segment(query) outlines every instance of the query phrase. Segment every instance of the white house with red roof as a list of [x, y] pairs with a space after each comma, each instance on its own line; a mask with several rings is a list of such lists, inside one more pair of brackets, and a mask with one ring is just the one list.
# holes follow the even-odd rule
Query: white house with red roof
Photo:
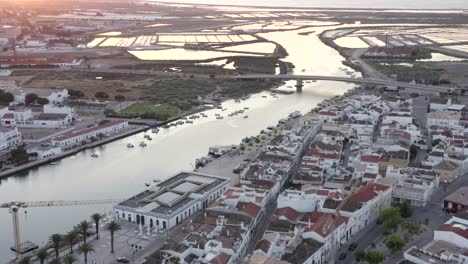
[[393, 112], [391, 113], [390, 113], [384, 117], [382, 123], [385, 124], [391, 123], [395, 122], [400, 124], [401, 125], [407, 126], [407, 125], [412, 123], [413, 119], [410, 113], [403, 113]]
[[69, 147], [80, 144], [85, 141], [90, 139], [94, 137], [95, 138], [99, 137], [100, 134], [107, 135], [112, 134], [110, 133], [115, 133], [120, 130], [128, 127], [128, 120], [113, 120], [115, 121], [110, 121], [104, 124], [92, 127], [85, 129], [72, 132], [55, 138], [52, 141], [52, 145], [59, 146], [63, 148]]
[[318, 115], [321, 121], [334, 121], [340, 119], [343, 115], [344, 114], [340, 111], [334, 110], [328, 110], [324, 109], [318, 113]]

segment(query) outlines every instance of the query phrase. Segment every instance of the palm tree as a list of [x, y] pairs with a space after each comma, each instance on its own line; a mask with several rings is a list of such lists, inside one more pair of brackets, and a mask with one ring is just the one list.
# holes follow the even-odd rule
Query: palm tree
[[20, 259], [18, 263], [21, 264], [30, 264], [31, 262], [31, 257], [24, 257]]
[[49, 260], [49, 264], [61, 264], [60, 260], [56, 258], [57, 259], [54, 259], [50, 261]]
[[103, 215], [99, 214], [100, 213], [96, 213], [92, 215], [91, 216], [91, 217], [93, 220], [95, 224], [96, 234], [96, 239], [99, 239], [99, 224], [102, 219], [103, 219]]
[[113, 220], [108, 224], [107, 229], [110, 233], [111, 237], [111, 253], [114, 253], [114, 233], [119, 230], [121, 230], [121, 226], [115, 221]]
[[64, 238], [68, 243], [70, 247], [70, 254], [73, 254], [73, 245], [77, 242], [78, 238], [78, 233], [74, 230], [72, 230], [67, 233]]
[[79, 231], [83, 237], [84, 241], [84, 243], [86, 243], [87, 237], [87, 231], [89, 228], [90, 226], [88, 221], [84, 220], [80, 222], [78, 226]]
[[63, 260], [65, 264], [72, 264], [76, 262], [77, 260], [75, 256], [70, 254], [68, 255], [66, 255]]
[[36, 255], [40, 262], [40, 264], [44, 264], [44, 261], [48, 258], [49, 254], [45, 248], [43, 248], [39, 250]]
[[62, 235], [58, 234], [54, 234], [49, 237], [49, 241], [52, 243], [55, 250], [55, 256], [57, 260], [59, 257], [59, 250], [60, 244], [62, 240]]
[[93, 246], [87, 243], [82, 243], [84, 244], [80, 245], [79, 249], [84, 255], [84, 263], [87, 264], [87, 261], [88, 253], [93, 252], [94, 252], [94, 250]]

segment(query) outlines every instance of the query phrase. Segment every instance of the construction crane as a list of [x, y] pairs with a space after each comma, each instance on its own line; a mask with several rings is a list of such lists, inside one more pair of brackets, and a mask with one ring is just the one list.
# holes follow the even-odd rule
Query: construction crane
[[12, 216], [13, 225], [14, 241], [14, 246], [17, 258], [21, 257], [21, 240], [20, 233], [19, 218], [18, 213], [21, 208], [38, 207], [45, 207], [68, 206], [93, 205], [100, 204], [110, 204], [117, 203], [123, 201], [123, 199], [105, 199], [101, 200], [92, 200], [70, 201], [59, 200], [53, 201], [19, 201], [4, 203], [0, 204], [0, 208], [8, 208]]
[[349, 191], [346, 196], [342, 199], [340, 203], [337, 207], [332, 217], [328, 218], [326, 222], [323, 227], [324, 228], [323, 232], [327, 235], [329, 231], [333, 232], [331, 234], [331, 244], [332, 242], [331, 248], [330, 261], [329, 263], [333, 264], [335, 263], [336, 251], [335, 253], [336, 248], [335, 243], [334, 231], [336, 228], [336, 222], [339, 218], [341, 209], [343, 208], [354, 192], [357, 187], [361, 184], [361, 180], [359, 179], [355, 179], [352, 184]]

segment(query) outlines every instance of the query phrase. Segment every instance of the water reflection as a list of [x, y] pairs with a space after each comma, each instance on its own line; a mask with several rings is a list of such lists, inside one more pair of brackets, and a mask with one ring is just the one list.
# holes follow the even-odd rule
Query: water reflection
[[[321, 101], [332, 96], [342, 94], [353, 86], [348, 84], [332, 82], [306, 83], [302, 94], [282, 95], [275, 99], [266, 92], [254, 95], [239, 104], [232, 101], [223, 102], [223, 107], [229, 109], [225, 112], [215, 109], [207, 111], [209, 118], [195, 120], [195, 124], [167, 129], [162, 129], [160, 133], [152, 136], [153, 140], [145, 142], [149, 145], [145, 148], [138, 147], [138, 143], [143, 140], [143, 133], [138, 134], [106, 145], [98, 148], [85, 151], [64, 159], [57, 165], [45, 165], [2, 181], [0, 185], [0, 201], [22, 200], [26, 201], [47, 200], [76, 200], [124, 198], [144, 189], [144, 183], [157, 179], [163, 179], [182, 170], [191, 170], [194, 159], [205, 155], [209, 146], [217, 144], [229, 144], [238, 143], [245, 136], [258, 134], [261, 129], [276, 124], [278, 120], [297, 110], [305, 112], [316, 106]], [[296, 65], [293, 73], [346, 76], [342, 63], [343, 58], [334, 50], [321, 43], [317, 36], [323, 28], [313, 28], [316, 32], [308, 36], [298, 35], [301, 31], [266, 33], [261, 36], [281, 44], [289, 51], [289, 56], [283, 59]], [[76, 207], [64, 207], [28, 209], [27, 216], [23, 212], [20, 217], [23, 240], [27, 239], [39, 243], [43, 243], [52, 232], [64, 232], [92, 213], [110, 208], [110, 206], [78, 206]], [[0, 259], [13, 256], [8, 248], [12, 243], [11, 219], [7, 209], [0, 211], [1, 234], [0, 239]], [[250, 118], [226, 118], [220, 121], [214, 118], [215, 113], [228, 113], [246, 107], [250, 108], [246, 113]], [[95, 152], [99, 152], [99, 158], [93, 158], [89, 155]], [[127, 142], [135, 145], [135, 149], [127, 149]], [[293, 82], [286, 82], [283, 89], [292, 86]]]

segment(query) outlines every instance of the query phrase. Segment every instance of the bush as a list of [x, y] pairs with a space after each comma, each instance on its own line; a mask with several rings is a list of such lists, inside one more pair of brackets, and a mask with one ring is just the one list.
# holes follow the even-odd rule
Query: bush
[[41, 97], [37, 99], [37, 103], [41, 105], [44, 105], [49, 104], [49, 100], [46, 98]]
[[365, 260], [370, 264], [376, 264], [380, 263], [385, 260], [386, 255], [384, 252], [380, 251], [368, 251], [365, 256]]
[[399, 209], [401, 217], [405, 218], [409, 218], [411, 217], [413, 213], [413, 209], [410, 204], [408, 200], [405, 200], [399, 207]]
[[393, 234], [388, 237], [385, 243], [387, 247], [388, 248], [394, 253], [399, 251], [404, 247], [405, 243], [405, 242], [402, 238], [397, 235]]
[[30, 93], [25, 96], [25, 104], [28, 105], [29, 105], [35, 102], [39, 97], [36, 95], [38, 94]]
[[0, 102], [5, 103], [9, 103], [14, 101], [14, 95], [9, 92], [1, 92], [0, 95]]
[[121, 95], [116, 95], [114, 98], [115, 100], [120, 101], [124, 101], [126, 99], [125, 96]]
[[109, 98], [109, 95], [107, 93], [100, 91], [95, 93], [95, 98], [102, 100]]

